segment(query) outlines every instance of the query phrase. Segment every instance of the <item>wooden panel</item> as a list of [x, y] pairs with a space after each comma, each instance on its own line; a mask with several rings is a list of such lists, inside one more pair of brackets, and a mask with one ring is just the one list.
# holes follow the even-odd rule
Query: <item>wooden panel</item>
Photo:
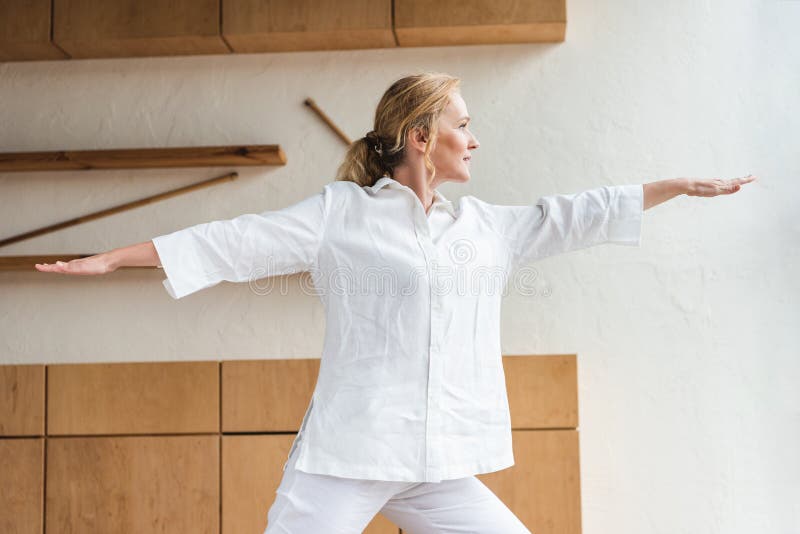
[[220, 0], [173, 0], [168, 2], [157, 0], [53, 0], [54, 8], [53, 41], [74, 58], [165, 56], [207, 54], [225, 54], [230, 52], [220, 35]]
[[45, 365], [0, 365], [0, 436], [40, 436], [45, 434]]
[[399, 46], [426, 46], [550, 42], [564, 42], [566, 29], [566, 0], [498, 0], [491, 2], [480, 0], [441, 0], [434, 2], [423, 0], [395, 0], [394, 5], [396, 35]]
[[219, 530], [219, 436], [202, 436], [49, 438], [47, 448], [45, 525], [47, 533], [130, 533], [175, 532], [199, 534], [217, 534]]
[[304, 414], [310, 402], [319, 372], [320, 358], [309, 359], [281, 359], [242, 361], [222, 361], [222, 432], [298, 432]]
[[577, 355], [521, 356], [503, 356], [503, 361], [512, 429], [578, 428]]
[[44, 438], [33, 438], [31, 439], [0, 439], [0, 532], [11, 534], [42, 534], [44, 471]]
[[581, 500], [579, 450], [579, 436], [576, 430], [516, 430], [512, 432], [515, 464], [511, 468], [478, 476], [520, 519], [535, 534], [581, 534]]
[[286, 155], [279, 145], [266, 145], [200, 146], [192, 147], [142, 148], [77, 151], [24, 152], [0, 153], [0, 172], [52, 171], [69, 170], [158, 168], [185, 168], [200, 167], [286, 165]]
[[172, 362], [76, 364], [48, 365], [48, 395], [47, 399], [48, 435], [134, 434], [219, 432], [219, 362]]
[[344, 2], [333, 0], [223, 0], [223, 36], [235, 53], [282, 51], [352, 49], [396, 47], [392, 27], [392, 15], [391, 0], [351, 0]]
[[[267, 526], [268, 512], [276, 497], [276, 491], [284, 474], [283, 467], [287, 459], [295, 434], [273, 434], [271, 435], [247, 435], [223, 436], [222, 447], [222, 534], [235, 534], [248, 532], [259, 533], [264, 531]], [[381, 514], [377, 514], [364, 531], [365, 534], [397, 534], [399, 528]]]
[[66, 54], [51, 42], [51, 0], [2, 0], [0, 4], [0, 61], [55, 60], [69, 58]]

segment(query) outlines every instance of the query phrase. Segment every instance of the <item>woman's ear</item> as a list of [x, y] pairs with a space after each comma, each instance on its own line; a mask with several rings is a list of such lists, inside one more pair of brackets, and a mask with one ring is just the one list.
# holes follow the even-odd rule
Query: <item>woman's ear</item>
[[427, 142], [427, 135], [418, 127], [414, 127], [409, 130], [408, 135], [407, 144], [414, 149], [424, 153]]

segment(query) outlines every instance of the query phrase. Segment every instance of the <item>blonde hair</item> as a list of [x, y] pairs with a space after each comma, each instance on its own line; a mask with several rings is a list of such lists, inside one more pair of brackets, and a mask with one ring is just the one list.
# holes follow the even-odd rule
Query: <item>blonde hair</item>
[[431, 171], [431, 181], [435, 175], [435, 168], [430, 158], [432, 143], [438, 133], [438, 119], [448, 104], [451, 91], [459, 89], [460, 78], [437, 72], [424, 72], [397, 79], [384, 93], [376, 109], [373, 130], [349, 145], [344, 160], [337, 169], [336, 181], [351, 181], [363, 186], [371, 186], [382, 176], [392, 176], [393, 170], [403, 162], [405, 155], [405, 144], [407, 133], [414, 128], [418, 128], [427, 136], [428, 142], [425, 149], [424, 158], [426, 168]]

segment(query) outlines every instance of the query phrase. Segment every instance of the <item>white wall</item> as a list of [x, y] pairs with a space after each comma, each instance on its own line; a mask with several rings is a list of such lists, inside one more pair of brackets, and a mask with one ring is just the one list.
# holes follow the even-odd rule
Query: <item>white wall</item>
[[[302, 102], [309, 95], [354, 139], [369, 131], [377, 99], [395, 78], [421, 70], [442, 70], [463, 78], [463, 91], [481, 147], [474, 155], [472, 181], [440, 188], [451, 200], [468, 193], [502, 205], [533, 202], [541, 195], [684, 176], [729, 178], [755, 173], [760, 179], [733, 195], [708, 199], [682, 196], [645, 212], [642, 247], [602, 246], [547, 259], [537, 265], [550, 297], [509, 294], [503, 302], [503, 354], [578, 353], [584, 533], [800, 533], [799, 281], [800, 235], [796, 204], [800, 190], [800, 0], [613, 1], [569, 0], [567, 37], [564, 43], [160, 58], [0, 63], [0, 151], [15, 151], [279, 143], [288, 155], [288, 166], [239, 170], [236, 181], [5, 247], [1, 254], [92, 253], [130, 244], [201, 222], [283, 207], [317, 192], [332, 179], [345, 147]], [[71, 277], [41, 273], [0, 273], [0, 363], [36, 363], [318, 357], [322, 347], [325, 320], [319, 299], [303, 293], [296, 276], [288, 278], [285, 294], [254, 295], [246, 284], [224, 283], [175, 302], [165, 293], [161, 270], [126, 270], [103, 277]], [[214, 176], [230, 168], [207, 169], [0, 173], [2, 238]]]

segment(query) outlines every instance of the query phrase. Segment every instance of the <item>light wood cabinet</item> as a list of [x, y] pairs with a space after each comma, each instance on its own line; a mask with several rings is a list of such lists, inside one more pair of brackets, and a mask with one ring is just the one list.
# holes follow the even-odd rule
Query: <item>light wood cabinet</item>
[[52, 41], [72, 58], [92, 58], [226, 54], [230, 52], [220, 34], [220, 0], [95, 0], [53, 0], [54, 11]]
[[395, 22], [394, 26], [399, 46], [405, 47], [548, 42], [564, 41], [566, 29], [566, 2], [562, 0], [496, 0], [492, 1], [472, 0], [439, 0], [432, 2], [425, 0], [394, 0]]
[[385, 48], [396, 47], [392, 26], [392, 0], [324, 0], [308, 1], [286, 0], [223, 0], [223, 20], [222, 35], [234, 53]]
[[197, 534], [218, 534], [220, 521], [219, 446], [220, 437], [216, 435], [190, 435], [186, 436], [53, 437], [47, 439], [45, 532], [62, 533], [108, 533], [183, 532]]
[[[320, 362], [319, 358], [251, 360], [23, 365], [0, 365], [0, 532], [72, 532], [151, 532], [167, 524], [170, 531], [228, 534], [263, 531], [292, 444], [315, 388]], [[477, 476], [536, 534], [577, 534], [581, 533], [579, 442], [576, 355], [503, 356], [511, 417], [515, 464], [510, 468]], [[369, 534], [398, 534], [400, 528], [378, 513], [365, 531]]]
[[389, 48], [428, 46], [560, 42], [566, 39], [566, 0], [365, 0], [170, 0], [35, 0], [4, 0], [0, 5], [0, 61], [194, 55]]
[[0, 61], [25, 61], [66, 59], [70, 56], [53, 43], [51, 39], [52, 17], [52, 5], [51, 0], [1, 0], [0, 5]]

